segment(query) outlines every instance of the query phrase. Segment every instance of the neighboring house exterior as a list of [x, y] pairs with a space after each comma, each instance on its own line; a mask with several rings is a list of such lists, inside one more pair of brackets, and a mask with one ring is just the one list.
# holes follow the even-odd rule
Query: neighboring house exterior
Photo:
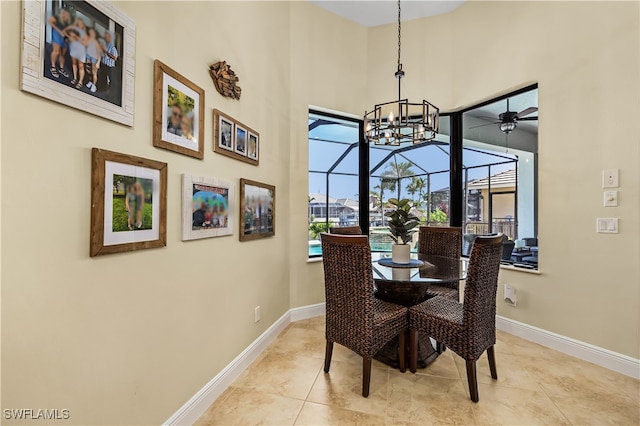
[[493, 197], [492, 215], [493, 219], [511, 219], [515, 218], [515, 202], [516, 180], [516, 172], [514, 168], [491, 176], [470, 181], [467, 186], [467, 219], [470, 221], [476, 221], [485, 222], [489, 220], [489, 205], [491, 201], [490, 191]]
[[[328, 216], [330, 222], [338, 223], [341, 226], [345, 226], [358, 223], [358, 219], [359, 205], [358, 201], [346, 198], [337, 199], [332, 197], [328, 197], [323, 194], [315, 193], [309, 195], [311, 201], [308, 203], [308, 212], [309, 222], [324, 222]], [[327, 216], [327, 200], [329, 210]]]

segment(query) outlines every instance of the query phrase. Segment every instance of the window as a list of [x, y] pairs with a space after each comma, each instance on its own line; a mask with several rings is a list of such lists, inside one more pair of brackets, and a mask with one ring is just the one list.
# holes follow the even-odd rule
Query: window
[[308, 176], [309, 186], [308, 215], [309, 257], [321, 257], [320, 233], [325, 232], [332, 226], [350, 226], [359, 224], [359, 151], [362, 121], [314, 111], [310, 111], [308, 120], [309, 166]]
[[538, 87], [533, 86], [467, 109], [462, 113], [463, 161], [463, 196], [462, 223], [464, 235], [463, 253], [468, 255], [474, 236], [501, 232], [509, 239], [504, 242], [503, 261], [533, 268], [538, 266], [537, 227], [537, 197]]
[[413, 201], [413, 211], [420, 219], [421, 225], [438, 226], [449, 226], [450, 196], [450, 180], [449, 123], [449, 117], [443, 116], [440, 120], [440, 132], [435, 139], [421, 144], [413, 145], [392, 146], [369, 144], [369, 229], [372, 251], [391, 251], [392, 240], [388, 235], [385, 213], [393, 208], [387, 201], [392, 198], [402, 199], [407, 198]]

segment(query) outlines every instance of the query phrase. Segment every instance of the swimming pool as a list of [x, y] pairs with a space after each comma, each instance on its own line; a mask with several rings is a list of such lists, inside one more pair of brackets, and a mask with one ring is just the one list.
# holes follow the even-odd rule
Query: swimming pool
[[[311, 240], [309, 243], [308, 256], [313, 257], [322, 256], [322, 251], [321, 242], [318, 240]], [[380, 243], [372, 241], [370, 243], [372, 252], [391, 252], [391, 247], [392, 243]], [[417, 246], [412, 247], [412, 252], [417, 252]]]

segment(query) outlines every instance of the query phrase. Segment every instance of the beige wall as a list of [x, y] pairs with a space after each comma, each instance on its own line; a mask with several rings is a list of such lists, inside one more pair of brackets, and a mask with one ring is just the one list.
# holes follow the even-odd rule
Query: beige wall
[[[69, 408], [75, 424], [156, 424], [165, 420], [289, 308], [324, 301], [321, 263], [307, 264], [307, 109], [310, 104], [361, 115], [369, 104], [395, 95], [395, 27], [366, 29], [303, 2], [123, 2], [117, 4], [137, 22], [136, 104], [134, 128], [128, 128], [19, 91], [20, 2], [1, 2], [2, 85], [1, 119], [2, 243], [2, 408], [38, 407]], [[445, 110], [470, 104], [537, 80], [540, 84], [540, 240], [542, 276], [503, 272], [500, 279], [517, 287], [520, 300], [515, 310], [499, 304], [499, 314], [638, 358], [639, 308], [638, 122], [619, 119], [620, 110], [629, 118], [640, 115], [639, 93], [638, 3], [473, 3], [447, 15], [405, 23], [404, 63], [407, 77], [405, 94], [423, 94]], [[94, 146], [169, 162], [168, 247], [92, 259], [88, 257], [90, 148]], [[217, 107], [260, 131], [263, 148], [258, 169], [211, 153], [209, 141], [203, 162], [151, 147], [152, 62], [162, 60], [206, 89], [206, 142], [212, 138], [211, 108]], [[180, 236], [180, 174], [185, 172], [234, 180], [244, 177], [275, 184], [278, 188], [277, 237], [241, 244], [235, 236], [182, 243]], [[206, 66], [217, 59], [226, 59], [238, 72], [243, 93], [240, 103], [223, 99], [214, 91]], [[620, 208], [613, 210], [601, 208], [600, 169], [621, 168]], [[598, 235], [593, 232], [596, 216], [620, 216], [620, 235]], [[521, 33], [524, 47], [504, 49], [504, 37]], [[253, 307], [262, 305], [262, 322], [253, 324]]]
[[[135, 127], [129, 128], [19, 91], [20, 2], [2, 2], [2, 124], [2, 135], [2, 261], [2, 408], [69, 408], [73, 424], [159, 424], [168, 418], [291, 306], [290, 291], [297, 305], [323, 300], [321, 266], [306, 264], [306, 116], [309, 103], [356, 113], [365, 108], [343, 93], [362, 99], [365, 52], [352, 53], [365, 44], [366, 30], [309, 5], [280, 2], [124, 2], [117, 5], [137, 22]], [[89, 259], [90, 179], [90, 147], [98, 147], [168, 162], [168, 243], [166, 248]], [[242, 243], [235, 236], [187, 242], [181, 242], [181, 173], [232, 179], [238, 192], [240, 176], [277, 185], [277, 233], [274, 238]], [[158, 58], [206, 90], [205, 161], [200, 161], [152, 147], [153, 60]], [[211, 152], [212, 128], [211, 110], [215, 107], [260, 131], [262, 144], [260, 168], [231, 160]], [[208, 65], [225, 58], [239, 74], [243, 93], [240, 103], [218, 96], [208, 74]], [[254, 306], [262, 306], [262, 320], [254, 325]], [[299, 241], [289, 233], [298, 226], [303, 234]]]
[[291, 117], [290, 172], [291, 176], [290, 247], [291, 307], [303, 306], [324, 301], [323, 271], [321, 262], [308, 263], [308, 218], [307, 213], [308, 193], [308, 111], [310, 105], [358, 115], [362, 115], [365, 109], [364, 96], [366, 88], [366, 48], [367, 32], [366, 28], [334, 15], [305, 1], [291, 2]]
[[[518, 307], [513, 309], [498, 301], [498, 314], [636, 358], [640, 356], [640, 281], [639, 156], [640, 121], [619, 119], [621, 110], [627, 118], [640, 115], [640, 4], [636, 2], [491, 2], [471, 1], [449, 14], [415, 21], [403, 26], [403, 48], [407, 76], [424, 71], [422, 84], [411, 85], [411, 93], [428, 96], [443, 109], [450, 110], [469, 105], [535, 82], [539, 82], [539, 239], [541, 276], [502, 270], [499, 280], [516, 286], [518, 293]], [[601, 171], [604, 167], [621, 169], [620, 208], [602, 208]], [[371, 29], [369, 41], [369, 64], [380, 43], [388, 50], [397, 29], [393, 25]], [[595, 234], [595, 218], [620, 217], [620, 235]], [[389, 77], [371, 69], [367, 85], [372, 88], [389, 84]], [[448, 39], [433, 38], [433, 28], [441, 29]]]

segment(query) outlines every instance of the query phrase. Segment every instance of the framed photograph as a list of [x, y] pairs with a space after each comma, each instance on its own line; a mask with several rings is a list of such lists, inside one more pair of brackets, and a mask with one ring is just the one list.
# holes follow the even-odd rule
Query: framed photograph
[[246, 156], [247, 146], [247, 130], [237, 123], [235, 126], [235, 152], [240, 155]]
[[37, 1], [23, 0], [22, 48], [21, 53], [22, 70], [20, 86], [23, 91], [32, 93], [83, 111], [133, 127], [134, 116], [135, 46], [135, 22], [108, 1], [87, 0], [83, 1], [47, 0]]
[[220, 115], [219, 117], [218, 130], [218, 137], [220, 141], [220, 147], [227, 150], [234, 151], [234, 137], [235, 135], [233, 122]]
[[258, 160], [259, 146], [259, 136], [256, 134], [250, 132], [249, 134], [248, 141], [247, 154], [248, 158]]
[[240, 179], [240, 241], [251, 240], [268, 237], [275, 235], [275, 186], [270, 185], [246, 179]]
[[161, 162], [109, 151], [93, 148], [92, 153], [91, 231], [90, 250], [91, 257], [100, 255], [166, 246], [167, 164]]
[[183, 240], [189, 240], [222, 236], [227, 235], [232, 235], [235, 224], [234, 219], [234, 194], [231, 182], [213, 178], [199, 177], [183, 174], [183, 191], [182, 195], [183, 205]]
[[199, 87], [169, 67], [158, 60], [154, 60], [154, 108], [153, 145], [162, 148], [200, 159], [204, 159], [204, 90]]
[[[238, 121], [219, 110], [213, 109], [214, 135], [214, 141], [213, 148], [214, 152], [257, 166], [259, 165], [259, 133], [253, 129]], [[251, 147], [255, 146], [255, 150]]]

